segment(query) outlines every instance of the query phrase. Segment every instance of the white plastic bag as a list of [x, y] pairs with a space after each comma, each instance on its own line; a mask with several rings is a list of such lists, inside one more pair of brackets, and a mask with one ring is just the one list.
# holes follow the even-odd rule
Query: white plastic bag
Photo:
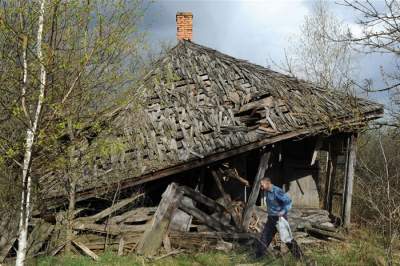
[[276, 225], [278, 231], [282, 242], [286, 243], [290, 243], [293, 239], [292, 234], [289, 223], [288, 222], [285, 218], [281, 217], [280, 217]]

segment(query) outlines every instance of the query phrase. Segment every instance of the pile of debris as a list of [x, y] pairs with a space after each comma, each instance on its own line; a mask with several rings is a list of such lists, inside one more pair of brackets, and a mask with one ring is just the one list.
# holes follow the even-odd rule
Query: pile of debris
[[[120, 255], [134, 252], [151, 257], [162, 251], [168, 254], [174, 250], [187, 249], [203, 250], [208, 249], [216, 249], [228, 251], [241, 244], [250, 245], [258, 240], [258, 235], [267, 218], [267, 214], [264, 207], [253, 206], [250, 211], [249, 221], [244, 220], [247, 206], [242, 202], [231, 201], [229, 197], [214, 200], [187, 186], [179, 186], [175, 183], [171, 183], [164, 192], [158, 207], [147, 207], [131, 208], [132, 204], [144, 194], [126, 198], [94, 215], [75, 218], [70, 227], [74, 233], [71, 249], [77, 253], [83, 253], [97, 260], [97, 254], [107, 250], [115, 251]], [[299, 243], [308, 243], [318, 241], [322, 239], [344, 239], [330, 221], [327, 211], [316, 209], [293, 209], [289, 216], [290, 224]], [[55, 222], [51, 222], [40, 219], [34, 220], [34, 226], [29, 239], [29, 256], [36, 256], [40, 254], [54, 255], [61, 251], [67, 243], [65, 230], [67, 221], [65, 212], [59, 212], [55, 218]]]

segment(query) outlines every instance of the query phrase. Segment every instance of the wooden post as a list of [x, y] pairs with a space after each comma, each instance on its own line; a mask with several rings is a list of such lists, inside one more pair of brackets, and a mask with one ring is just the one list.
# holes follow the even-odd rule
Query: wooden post
[[211, 169], [211, 173], [214, 180], [217, 186], [218, 190], [222, 197], [224, 201], [225, 207], [229, 208], [229, 206], [231, 202], [230, 197], [225, 191], [223, 187], [220, 179], [218, 175], [214, 169]]
[[343, 226], [346, 227], [350, 226], [351, 211], [352, 197], [353, 192], [354, 174], [355, 167], [356, 161], [356, 148], [357, 136], [358, 135], [354, 134], [349, 137], [347, 149], [347, 164], [345, 176], [345, 184], [343, 196], [343, 204], [342, 211], [343, 209], [342, 216]]
[[253, 212], [254, 206], [258, 197], [260, 188], [260, 182], [262, 178], [263, 178], [268, 167], [268, 164], [270, 156], [270, 151], [267, 151], [262, 154], [259, 165], [257, 174], [255, 178], [253, 183], [253, 187], [251, 193], [244, 209], [243, 214], [242, 225], [244, 230], [247, 231], [249, 226], [250, 220]]
[[324, 209], [329, 211], [329, 213], [332, 213], [332, 204], [334, 189], [336, 175], [337, 161], [338, 153], [337, 155], [336, 147], [334, 147], [334, 143], [330, 143], [329, 146], [327, 168], [326, 174], [325, 189]]
[[151, 226], [148, 226], [144, 233], [142, 238], [139, 242], [137, 252], [143, 255], [150, 256], [155, 255], [158, 250], [161, 246], [163, 240], [168, 232], [169, 225], [174, 212], [177, 208], [180, 203], [183, 196], [183, 192], [175, 183], [171, 183], [163, 194], [161, 201], [153, 218]]

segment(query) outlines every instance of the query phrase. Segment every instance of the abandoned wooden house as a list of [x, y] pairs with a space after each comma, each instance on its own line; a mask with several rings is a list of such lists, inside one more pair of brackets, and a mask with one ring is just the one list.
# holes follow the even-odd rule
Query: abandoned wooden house
[[[256, 207], [262, 204], [258, 181], [264, 176], [270, 176], [276, 185], [281, 186], [292, 196], [294, 207], [291, 223], [311, 214], [312, 224], [320, 224], [308, 229], [336, 231], [323, 223], [332, 222], [333, 215], [341, 225], [349, 226], [350, 218], [357, 135], [371, 120], [381, 117], [383, 113], [382, 106], [346, 93], [319, 87], [311, 83], [241, 60], [192, 42], [192, 13], [177, 13], [178, 44], [167, 52], [144, 78], [141, 87], [142, 109], [132, 101], [109, 114], [109, 130], [81, 140], [77, 152], [106, 143], [113, 143], [112, 152], [98, 154], [80, 168], [73, 195], [74, 219], [68, 222], [73, 233], [74, 248], [94, 257], [96, 252], [109, 247], [122, 254], [134, 251], [153, 256], [163, 243], [166, 250], [174, 246], [218, 245], [218, 240], [231, 241], [250, 238], [258, 222], [256, 214], [263, 210]], [[39, 225], [45, 223], [48, 230], [40, 237], [41, 245], [32, 245], [32, 254], [45, 250], [55, 255], [66, 244], [62, 226], [65, 222], [61, 217], [71, 206], [71, 197], [61, 173], [52, 170], [40, 179], [42, 200], [35, 218], [41, 221], [33, 230], [45, 230]]]

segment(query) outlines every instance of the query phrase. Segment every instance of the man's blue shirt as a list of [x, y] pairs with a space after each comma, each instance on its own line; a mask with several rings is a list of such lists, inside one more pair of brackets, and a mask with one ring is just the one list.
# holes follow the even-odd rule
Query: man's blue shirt
[[291, 208], [292, 204], [292, 201], [290, 197], [280, 188], [274, 185], [273, 185], [271, 191], [265, 191], [266, 201], [267, 205], [267, 209], [268, 215], [273, 216], [277, 216], [279, 215], [282, 211], [285, 216]]

